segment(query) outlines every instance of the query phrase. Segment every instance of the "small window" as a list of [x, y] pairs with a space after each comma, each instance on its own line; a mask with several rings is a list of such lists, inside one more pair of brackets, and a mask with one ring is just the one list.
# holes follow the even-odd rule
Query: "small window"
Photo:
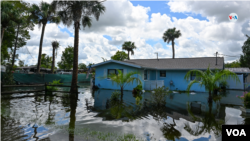
[[[108, 69], [108, 76], [112, 74], [116, 74], [117, 76], [118, 72], [116, 69]], [[118, 69], [121, 70], [122, 74], [123, 73], [123, 69]], [[108, 79], [110, 79], [109, 77]]]
[[166, 71], [160, 71], [160, 77], [166, 77]]
[[144, 70], [144, 80], [147, 80], [147, 70]]
[[[196, 78], [196, 74], [195, 73], [191, 73], [190, 80], [195, 80]], [[202, 80], [200, 79], [202, 78], [197, 78], [198, 81]]]

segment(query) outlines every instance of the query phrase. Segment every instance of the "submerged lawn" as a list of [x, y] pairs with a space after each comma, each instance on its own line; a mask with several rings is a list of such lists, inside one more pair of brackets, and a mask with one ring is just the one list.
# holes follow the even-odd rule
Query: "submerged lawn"
[[[106, 90], [100, 89], [96, 91], [91, 91], [90, 86], [86, 84], [80, 84], [78, 97], [73, 99], [66, 94], [57, 93], [56, 96], [32, 96], [33, 94], [28, 94], [31, 97], [23, 97], [27, 94], [14, 94], [10, 96], [1, 96], [1, 140], [34, 140], [47, 139], [56, 141], [61, 140], [87, 140], [91, 141], [96, 140], [180, 140], [184, 141], [189, 140], [221, 140], [221, 125], [226, 124], [245, 124], [250, 125], [250, 117], [244, 116], [239, 108], [242, 104], [241, 100], [235, 97], [238, 95], [242, 95], [242, 91], [228, 91], [215, 99], [212, 105], [207, 104], [208, 93], [194, 93], [190, 94], [174, 92], [167, 96], [165, 105], [152, 103], [151, 95], [148, 91], [144, 93], [139, 103], [134, 98], [131, 91], [124, 91], [123, 102], [114, 106], [110, 106], [107, 102], [110, 98], [113, 90]], [[64, 88], [61, 90], [66, 90], [70, 88]]]

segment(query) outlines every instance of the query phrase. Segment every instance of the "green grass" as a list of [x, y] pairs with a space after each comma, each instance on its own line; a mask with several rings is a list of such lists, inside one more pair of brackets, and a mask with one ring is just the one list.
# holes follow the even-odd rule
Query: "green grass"
[[90, 141], [144, 141], [144, 139], [140, 138], [133, 134], [120, 134], [112, 132], [107, 132], [95, 131], [85, 127], [86, 128], [80, 128], [70, 129], [66, 126], [57, 126], [54, 128], [61, 129], [64, 133], [69, 134], [69, 133], [73, 134], [77, 136], [81, 136], [85, 139], [89, 140]]

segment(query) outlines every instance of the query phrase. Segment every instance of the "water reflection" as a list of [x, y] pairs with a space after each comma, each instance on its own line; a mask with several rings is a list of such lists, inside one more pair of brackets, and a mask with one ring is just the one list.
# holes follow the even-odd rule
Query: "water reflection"
[[[241, 124], [250, 125], [250, 117], [242, 114], [238, 107], [243, 104], [239, 99], [235, 99], [235, 95], [239, 95], [239, 91], [230, 91], [214, 101], [212, 105], [207, 104], [207, 93], [198, 93], [190, 95], [183, 93], [171, 93], [165, 97], [165, 103], [153, 101], [152, 94], [147, 92], [142, 95], [140, 101], [136, 100], [131, 91], [125, 91], [122, 100], [120, 98], [112, 101], [111, 96], [114, 90], [104, 90], [100, 89], [93, 92], [87, 84], [79, 89], [80, 94], [76, 95], [71, 95], [64, 93], [57, 93], [56, 96], [48, 95], [19, 98], [20, 99], [10, 99], [2, 96], [1, 111], [1, 127], [2, 131], [1, 136], [1, 140], [39, 140], [43, 139], [50, 140], [82, 140], [86, 138], [80, 135], [77, 130], [83, 128], [87, 127], [91, 130], [105, 132], [132, 133], [149, 140], [154, 140], [155, 137], [158, 140], [194, 140], [198, 139], [203, 140], [220, 140], [222, 124]], [[54, 128], [57, 126], [63, 127], [65, 130]], [[63, 88], [64, 92], [69, 89]], [[10, 133], [14, 132], [12, 137]]]

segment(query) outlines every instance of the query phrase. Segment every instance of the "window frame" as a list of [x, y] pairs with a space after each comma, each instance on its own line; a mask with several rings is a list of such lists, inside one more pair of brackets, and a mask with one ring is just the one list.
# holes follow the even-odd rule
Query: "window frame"
[[[166, 70], [160, 70], [159, 74], [160, 72], [160, 77], [162, 78], [166, 78], [166, 74]], [[161, 74], [165, 74], [165, 76], [161, 76]], [[165, 73], [161, 73], [164, 72], [165, 72]]]
[[[196, 74], [192, 72], [190, 76], [190, 81], [192, 81], [196, 79]], [[194, 79], [192, 79], [192, 76], [194, 76]], [[197, 81], [201, 81], [201, 77], [200, 79]]]
[[[107, 79], [111, 80], [110, 79], [108, 76], [109, 76], [109, 71], [111, 70], [115, 70], [115, 74], [117, 75], [118, 73], [117, 69], [112, 69], [107, 69]], [[118, 69], [119, 70], [123, 71], [122, 72], [122, 74], [124, 69]]]

